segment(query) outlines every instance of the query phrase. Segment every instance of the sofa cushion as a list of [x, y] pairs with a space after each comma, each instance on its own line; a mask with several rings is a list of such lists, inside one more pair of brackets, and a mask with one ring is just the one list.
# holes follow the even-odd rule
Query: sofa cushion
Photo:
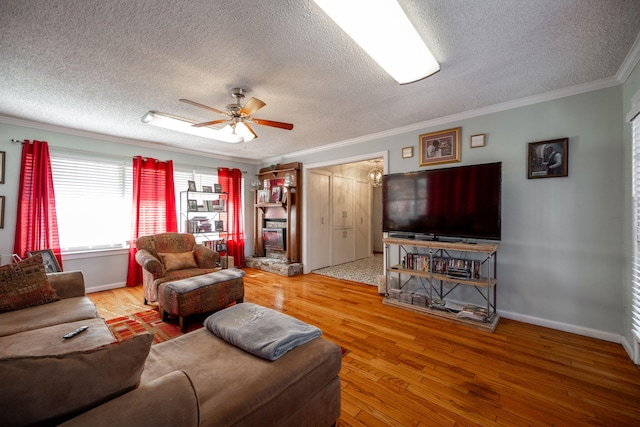
[[198, 406], [197, 397], [188, 376], [183, 371], [174, 371], [146, 384], [142, 384], [136, 389], [77, 416], [61, 425], [63, 427], [84, 427], [143, 426], [165, 426], [198, 427]]
[[[55, 351], [48, 355], [34, 356], [19, 356], [0, 358], [0, 412], [3, 416], [3, 425], [8, 426], [31, 424], [86, 410], [116, 397], [136, 387], [139, 381], [153, 338], [152, 333], [135, 336], [129, 340], [95, 348], [90, 350], [65, 352]], [[81, 337], [79, 335], [69, 341]]]
[[45, 269], [42, 263], [42, 255], [38, 253], [32, 257], [27, 258], [17, 263], [8, 264], [0, 267], [0, 312], [5, 312], [45, 304], [59, 300], [55, 291], [48, 281]]
[[162, 261], [166, 271], [186, 269], [187, 268], [198, 268], [194, 255], [194, 251], [187, 251], [189, 252], [173, 253], [158, 253]]
[[54, 325], [99, 317], [95, 304], [87, 297], [76, 297], [59, 300], [53, 303], [40, 306], [31, 307], [10, 312], [0, 313], [0, 337], [25, 331], [37, 329]]
[[176, 370], [183, 370], [191, 379], [199, 401], [201, 426], [244, 425], [280, 425], [282, 420], [286, 419], [293, 409], [301, 407], [336, 378], [341, 369], [341, 352], [339, 346], [320, 337], [294, 349], [276, 361], [268, 361], [252, 355], [228, 343], [212, 334], [209, 330], [203, 328], [153, 346], [147, 359], [141, 380], [143, 384]]
[[[113, 344], [117, 341], [103, 318], [93, 318], [35, 329], [7, 336], [0, 337], [0, 360], [20, 356], [44, 356], [68, 353], [74, 351], [89, 351], [105, 345]], [[64, 335], [82, 326], [88, 326], [87, 330], [70, 339], [62, 339]]]

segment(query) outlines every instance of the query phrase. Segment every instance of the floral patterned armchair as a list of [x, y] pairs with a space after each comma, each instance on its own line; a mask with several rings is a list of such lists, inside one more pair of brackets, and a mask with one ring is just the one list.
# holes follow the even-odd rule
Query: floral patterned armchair
[[142, 266], [143, 276], [144, 304], [157, 301], [157, 290], [159, 285], [164, 282], [172, 281], [214, 272], [220, 270], [218, 264], [220, 257], [218, 252], [195, 242], [195, 238], [192, 234], [184, 233], [175, 233], [171, 232], [139, 237], [136, 242], [137, 251], [135, 258], [138, 264]]

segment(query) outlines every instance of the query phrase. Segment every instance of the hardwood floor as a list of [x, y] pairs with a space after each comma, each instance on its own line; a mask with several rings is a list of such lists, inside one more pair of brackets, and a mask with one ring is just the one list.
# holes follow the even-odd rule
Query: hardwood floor
[[[621, 345], [504, 319], [493, 334], [383, 304], [376, 287], [343, 281], [315, 274], [287, 277], [246, 268], [245, 300], [273, 308], [320, 327], [325, 337], [351, 351], [342, 360], [342, 413], [338, 426], [484, 426], [493, 425], [516, 426], [582, 426], [586, 425], [627, 426], [640, 425], [640, 369], [632, 363]], [[89, 294], [105, 318], [144, 310], [141, 288], [129, 288]]]

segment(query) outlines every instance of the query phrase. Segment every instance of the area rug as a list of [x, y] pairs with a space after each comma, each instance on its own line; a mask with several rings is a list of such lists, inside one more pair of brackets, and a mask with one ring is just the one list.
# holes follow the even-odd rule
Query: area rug
[[[148, 310], [136, 313], [129, 316], [122, 316], [105, 321], [118, 341], [124, 341], [136, 335], [147, 333], [154, 333], [154, 344], [170, 340], [183, 334], [178, 324], [177, 319], [172, 323], [162, 322], [158, 310]], [[194, 315], [189, 318], [187, 333], [202, 328], [206, 315]], [[351, 351], [341, 346], [341, 356], [343, 357]]]
[[[181, 335], [183, 335], [176, 319], [173, 323], [161, 321], [158, 310], [146, 310], [146, 311], [135, 313], [129, 316], [123, 316], [105, 321], [116, 338], [120, 341], [126, 340], [134, 336], [148, 332], [154, 334], [154, 344], [166, 341]], [[193, 316], [189, 318], [187, 330], [189, 332], [203, 327], [203, 320], [197, 316]]]

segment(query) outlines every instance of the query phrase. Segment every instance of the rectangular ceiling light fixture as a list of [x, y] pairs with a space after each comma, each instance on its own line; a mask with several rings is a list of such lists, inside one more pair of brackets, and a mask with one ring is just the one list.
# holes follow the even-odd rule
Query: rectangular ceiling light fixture
[[196, 127], [192, 126], [195, 122], [179, 117], [155, 111], [148, 111], [142, 118], [142, 122], [164, 128], [190, 134], [202, 137], [230, 143], [238, 143], [244, 140], [242, 136], [209, 127]]
[[314, 0], [316, 4], [374, 59], [382, 68], [401, 84], [411, 83], [429, 76], [439, 71], [440, 66], [417, 32], [396, 0]]

